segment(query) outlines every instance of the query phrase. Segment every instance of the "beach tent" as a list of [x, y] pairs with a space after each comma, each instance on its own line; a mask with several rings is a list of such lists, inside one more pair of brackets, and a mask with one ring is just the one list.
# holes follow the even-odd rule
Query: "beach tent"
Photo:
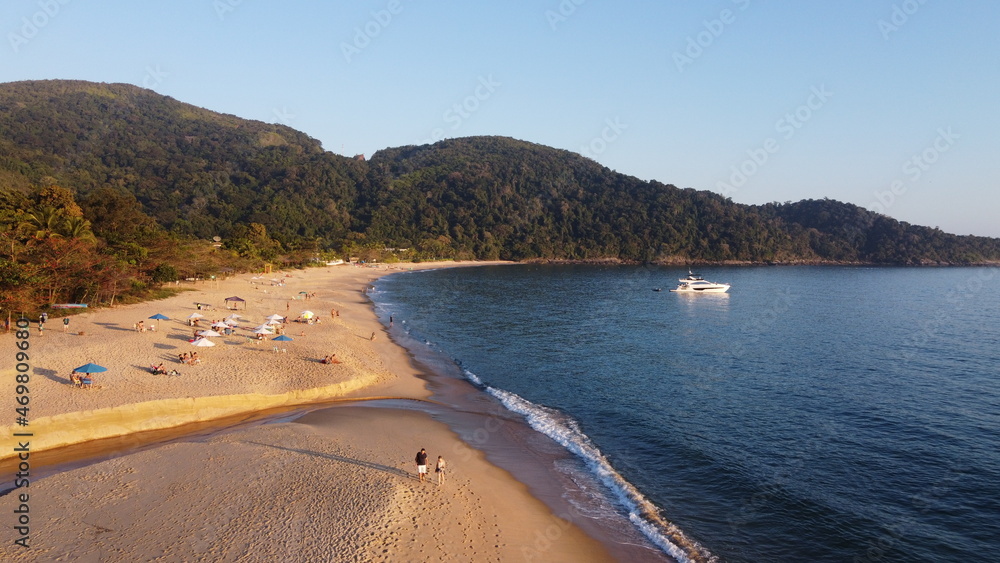
[[244, 309], [246, 309], [245, 300], [239, 297], [235, 296], [230, 296], [232, 297], [227, 297], [224, 301], [228, 309], [230, 306], [230, 302], [234, 303], [232, 309], [238, 308], [239, 303], [243, 303]]

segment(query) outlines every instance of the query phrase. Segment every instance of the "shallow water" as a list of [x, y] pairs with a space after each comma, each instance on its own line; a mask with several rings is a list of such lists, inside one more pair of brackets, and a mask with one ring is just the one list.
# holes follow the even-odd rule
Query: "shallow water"
[[459, 372], [573, 453], [569, 458], [546, 458], [579, 487], [567, 496], [581, 512], [627, 523], [679, 560], [714, 556], [724, 561], [951, 561], [988, 559], [1000, 546], [1000, 437], [1000, 333], [994, 320], [1000, 311], [1000, 270], [979, 268], [926, 269], [819, 267], [713, 268], [702, 272], [708, 280], [733, 283], [729, 295], [688, 295], [667, 293], [686, 272], [676, 268], [531, 265], [428, 271], [381, 278], [372, 294], [378, 310], [410, 343], [454, 360]]

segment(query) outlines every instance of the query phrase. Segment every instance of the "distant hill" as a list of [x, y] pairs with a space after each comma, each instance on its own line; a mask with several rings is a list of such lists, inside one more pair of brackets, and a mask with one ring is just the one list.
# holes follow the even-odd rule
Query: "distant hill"
[[[198, 237], [273, 239], [277, 250], [311, 249], [383, 255], [388, 247], [411, 258], [434, 257], [701, 262], [839, 262], [893, 264], [964, 264], [1000, 261], [1000, 239], [950, 235], [935, 229], [908, 225], [849, 204], [826, 200], [758, 206], [738, 205], [717, 194], [646, 181], [615, 172], [577, 154], [503, 137], [474, 137], [382, 150], [366, 162], [323, 151], [319, 142], [291, 128], [212, 112], [130, 85], [53, 80], [0, 84], [0, 191], [28, 193], [32, 186], [55, 184], [71, 190], [80, 201], [109, 188], [135, 197], [144, 213], [169, 232]], [[95, 206], [83, 206], [88, 219], [94, 220]]]

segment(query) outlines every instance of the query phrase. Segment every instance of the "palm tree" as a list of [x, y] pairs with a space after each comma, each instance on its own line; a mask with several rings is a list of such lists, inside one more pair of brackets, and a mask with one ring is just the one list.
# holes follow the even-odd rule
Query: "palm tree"
[[74, 238], [86, 242], [97, 243], [96, 238], [91, 229], [91, 225], [90, 221], [83, 218], [84, 217], [74, 217], [65, 218], [60, 234], [69, 238]]
[[50, 206], [46, 206], [34, 211], [26, 214], [24, 223], [20, 226], [27, 229], [30, 237], [41, 240], [48, 238], [61, 236], [58, 231], [60, 223], [63, 219], [63, 215], [62, 211]]

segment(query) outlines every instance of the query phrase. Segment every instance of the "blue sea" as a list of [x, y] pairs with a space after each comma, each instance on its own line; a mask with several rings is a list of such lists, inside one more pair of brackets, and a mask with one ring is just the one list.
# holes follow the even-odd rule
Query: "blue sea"
[[561, 500], [647, 548], [650, 560], [840, 562], [998, 560], [1000, 542], [1000, 268], [710, 267], [700, 272], [707, 280], [732, 283], [728, 294], [688, 295], [668, 292], [688, 271], [665, 266], [509, 265], [408, 272], [378, 279], [370, 294], [383, 321], [393, 317], [392, 335], [420, 357], [436, 357], [442, 374], [451, 371], [475, 384], [475, 391], [524, 424], [562, 454], [521, 452], [535, 464], [547, 464], [568, 483]]

